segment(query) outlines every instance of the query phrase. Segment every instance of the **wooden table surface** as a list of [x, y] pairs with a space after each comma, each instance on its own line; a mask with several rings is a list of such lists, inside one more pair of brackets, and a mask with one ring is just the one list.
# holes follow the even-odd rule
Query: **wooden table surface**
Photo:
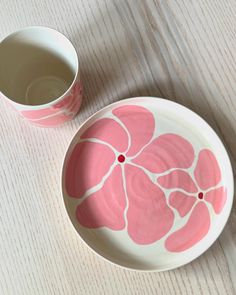
[[24, 26], [41, 25], [55, 28], [67, 35], [73, 42], [78, 52], [85, 91], [82, 109], [76, 119], [60, 128], [52, 129], [42, 129], [31, 126], [19, 117], [1, 99], [0, 135], [0, 294], [24, 295], [29, 294], [97, 294], [136, 294], [178, 294], [236, 294], [236, 211], [235, 204], [228, 223], [220, 237], [208, 251], [193, 262], [176, 270], [159, 273], [142, 273], [123, 270], [100, 259], [88, 249], [75, 232], [66, 213], [60, 191], [60, 173], [64, 154], [71, 139], [82, 122], [96, 111], [112, 102], [128, 97], [148, 95], [162, 97], [181, 103], [201, 115], [216, 131], [228, 149], [234, 170], [236, 158], [236, 0], [201, 0], [197, 1], [181, 0], [142, 0], [73, 0], [69, 1], [57, 0], [0, 0], [0, 38]]

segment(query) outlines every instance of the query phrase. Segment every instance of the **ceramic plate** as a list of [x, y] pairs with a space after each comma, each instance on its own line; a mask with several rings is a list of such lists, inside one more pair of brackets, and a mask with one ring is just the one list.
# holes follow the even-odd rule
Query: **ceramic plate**
[[176, 268], [191, 261], [207, 250], [220, 234], [229, 216], [233, 198], [233, 182], [232, 169], [226, 150], [217, 135], [205, 121], [187, 108], [173, 102], [158, 98], [148, 97], [141, 97], [123, 100], [106, 107], [92, 116], [81, 126], [71, 142], [64, 161], [62, 176], [62, 190], [67, 211], [74, 226], [82, 239], [98, 254], [109, 261], [126, 268], [138, 270], [159, 271]]

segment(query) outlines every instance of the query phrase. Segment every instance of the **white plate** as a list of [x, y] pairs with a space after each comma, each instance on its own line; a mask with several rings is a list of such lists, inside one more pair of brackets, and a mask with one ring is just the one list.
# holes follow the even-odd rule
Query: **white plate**
[[220, 139], [208, 124], [192, 111], [174, 102], [152, 97], [139, 97], [120, 101], [104, 108], [89, 118], [78, 130], [67, 151], [62, 171], [62, 190], [67, 211], [76, 230], [89, 247], [105, 259], [120, 266], [132, 269], [146, 271], [161, 271], [175, 268], [190, 262], [208, 249], [221, 233], [228, 219], [232, 205], [234, 184], [232, 170], [228, 155]]

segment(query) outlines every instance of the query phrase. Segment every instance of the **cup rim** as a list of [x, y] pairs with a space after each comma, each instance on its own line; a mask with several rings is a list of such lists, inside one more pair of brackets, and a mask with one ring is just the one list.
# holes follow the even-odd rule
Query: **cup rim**
[[62, 98], [68, 95], [71, 91], [71, 90], [79, 76], [79, 62], [78, 55], [76, 51], [75, 47], [69, 38], [68, 38], [62, 33], [55, 29], [50, 27], [43, 26], [37, 25], [39, 26], [30, 26], [24, 27], [18, 30], [13, 32], [8, 35], [0, 42], [0, 46], [6, 41], [11, 38], [16, 34], [25, 31], [33, 29], [45, 29], [49, 31], [52, 31], [60, 35], [67, 40], [72, 47], [74, 51], [76, 59], [76, 67], [75, 71], [74, 78], [70, 85], [64, 93], [60, 96], [51, 101], [44, 104], [34, 105], [27, 104], [23, 103], [19, 103], [15, 101], [0, 90], [0, 94], [2, 94], [5, 99], [9, 102], [24, 108], [25, 109], [31, 109], [35, 110], [40, 109], [43, 107], [48, 107], [54, 104], [59, 102]]

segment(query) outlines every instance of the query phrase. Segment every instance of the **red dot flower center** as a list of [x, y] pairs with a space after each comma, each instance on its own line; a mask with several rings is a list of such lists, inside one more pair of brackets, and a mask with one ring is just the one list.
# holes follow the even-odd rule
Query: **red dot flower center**
[[125, 156], [121, 154], [118, 156], [118, 160], [121, 164], [122, 163], [125, 161]]
[[198, 194], [198, 198], [201, 199], [203, 199], [204, 196], [202, 192], [199, 192]]

